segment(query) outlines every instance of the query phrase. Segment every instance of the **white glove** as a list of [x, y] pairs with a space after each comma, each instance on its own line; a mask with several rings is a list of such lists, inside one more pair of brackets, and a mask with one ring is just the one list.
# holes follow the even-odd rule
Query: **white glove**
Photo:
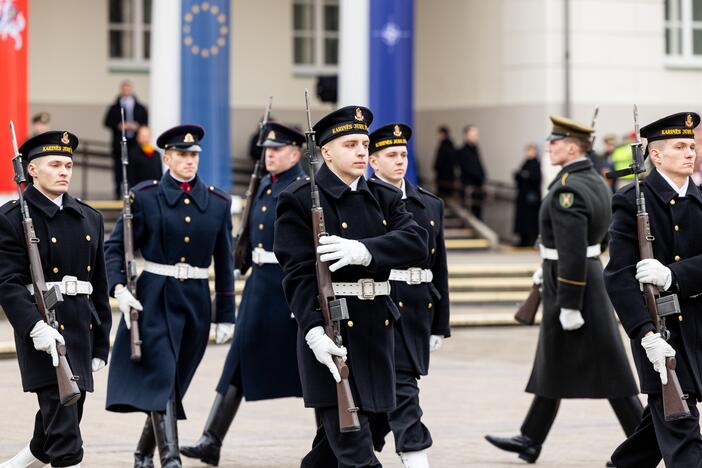
[[665, 385], [668, 383], [666, 363], [666, 358], [675, 356], [676, 352], [660, 335], [660, 333], [656, 333], [643, 337], [641, 341], [641, 345], [645, 349], [647, 357], [653, 365], [655, 371], [659, 373], [662, 384]]
[[438, 335], [431, 335], [430, 337], [429, 344], [430, 352], [434, 352], [439, 350], [442, 347], [443, 343], [443, 337]]
[[215, 340], [216, 344], [222, 344], [227, 342], [231, 340], [234, 334], [234, 330], [235, 326], [233, 323], [217, 323], [215, 330]]
[[330, 271], [333, 272], [347, 265], [357, 265], [368, 266], [371, 262], [372, 256], [364, 244], [356, 240], [347, 239], [333, 235], [331, 236], [324, 236], [320, 237], [319, 241], [321, 245], [316, 249], [320, 256], [320, 260], [324, 262], [338, 260], [329, 267]]
[[532, 280], [533, 284], [538, 285], [540, 285], [539, 286], [543, 284], [543, 271], [542, 267], [540, 267], [533, 273], [532, 278]]
[[563, 329], [567, 331], [571, 331], [576, 330], [582, 327], [585, 323], [580, 310], [575, 309], [561, 308], [559, 320]]
[[235, 280], [239, 280], [242, 276], [241, 271], [238, 269], [234, 269], [234, 278]]
[[656, 259], [645, 259], [639, 261], [636, 265], [636, 279], [643, 284], [652, 284], [667, 291], [670, 287], [672, 282], [672, 274], [671, 270]]
[[63, 337], [60, 333], [45, 322], [40, 320], [34, 326], [30, 333], [35, 349], [39, 351], [43, 351], [51, 355], [53, 367], [58, 367], [59, 359], [56, 343], [59, 343], [65, 346], [65, 341]]
[[143, 311], [143, 306], [131, 293], [127, 288], [121, 285], [116, 286], [114, 294], [115, 298], [118, 302], [119, 309], [122, 313], [127, 329], [129, 330], [131, 326], [130, 309], [133, 308], [139, 311]]
[[309, 330], [305, 338], [309, 348], [312, 350], [317, 360], [328, 368], [337, 383], [341, 381], [339, 372], [332, 358], [333, 355], [342, 357], [346, 362], [347, 351], [345, 347], [338, 347], [326, 334], [322, 326], [316, 326]]
[[105, 367], [106, 363], [105, 361], [99, 358], [92, 358], [91, 364], [92, 372], [96, 372], [100, 370]]

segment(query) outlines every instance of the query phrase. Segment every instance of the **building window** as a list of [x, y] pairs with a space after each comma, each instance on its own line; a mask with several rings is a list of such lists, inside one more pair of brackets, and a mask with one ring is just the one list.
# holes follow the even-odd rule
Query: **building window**
[[147, 70], [149, 65], [150, 53], [151, 16], [152, 0], [109, 0], [109, 54], [110, 66], [115, 69], [136, 70]]
[[669, 65], [702, 67], [702, 0], [665, 0], [665, 49], [666, 61]]
[[293, 58], [296, 72], [305, 74], [336, 73], [338, 66], [339, 22], [339, 0], [293, 0]]

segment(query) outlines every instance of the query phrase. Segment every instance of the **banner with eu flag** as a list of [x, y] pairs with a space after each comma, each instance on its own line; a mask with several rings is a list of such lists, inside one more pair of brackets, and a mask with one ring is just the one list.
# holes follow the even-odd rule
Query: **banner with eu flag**
[[230, 192], [232, 187], [231, 161], [230, 156], [229, 81], [230, 0], [182, 0], [181, 9], [180, 119], [182, 123], [193, 123], [205, 127], [205, 138], [200, 144], [203, 150], [201, 155], [198, 173], [208, 183]]
[[[369, 104], [374, 114], [373, 127], [376, 128], [392, 122], [401, 122], [413, 126], [413, 100], [414, 72], [413, 67], [414, 43], [414, 0], [370, 0], [370, 28], [369, 87]], [[417, 184], [417, 175], [413, 154], [413, 145], [411, 139], [408, 145], [409, 161], [407, 179]]]

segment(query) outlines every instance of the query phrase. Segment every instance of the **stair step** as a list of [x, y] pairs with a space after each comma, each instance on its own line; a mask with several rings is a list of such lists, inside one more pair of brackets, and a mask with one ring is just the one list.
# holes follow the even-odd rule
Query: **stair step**
[[476, 237], [475, 233], [472, 229], [468, 228], [445, 228], [444, 233], [445, 239], [471, 239]]
[[490, 292], [501, 291], [528, 292], [532, 285], [531, 277], [525, 276], [523, 277], [451, 277], [449, 280], [449, 289], [451, 293], [463, 291], [481, 291]]
[[445, 241], [447, 250], [482, 250], [490, 248], [490, 242], [485, 239], [446, 239]]

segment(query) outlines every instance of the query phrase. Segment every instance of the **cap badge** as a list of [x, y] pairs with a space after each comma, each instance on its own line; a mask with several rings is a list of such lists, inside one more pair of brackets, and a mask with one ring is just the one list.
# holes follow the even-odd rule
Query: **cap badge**
[[183, 140], [184, 143], [193, 143], [196, 141], [191, 133], [186, 133]]
[[399, 126], [395, 124], [393, 134], [396, 137], [400, 137], [402, 136], [402, 132]]
[[364, 118], [362, 110], [360, 108], [356, 108], [355, 113], [355, 120], [360, 121], [364, 121]]
[[69, 132], [64, 132], [62, 136], [61, 142], [66, 145], [67, 145], [70, 143], [70, 139], [68, 133]]
[[686, 126], [689, 128], [693, 127], [694, 124], [693, 119], [691, 114], [687, 114], [687, 116], [685, 122]]
[[276, 140], [276, 136], [275, 131], [271, 130], [266, 138], [272, 140]]

